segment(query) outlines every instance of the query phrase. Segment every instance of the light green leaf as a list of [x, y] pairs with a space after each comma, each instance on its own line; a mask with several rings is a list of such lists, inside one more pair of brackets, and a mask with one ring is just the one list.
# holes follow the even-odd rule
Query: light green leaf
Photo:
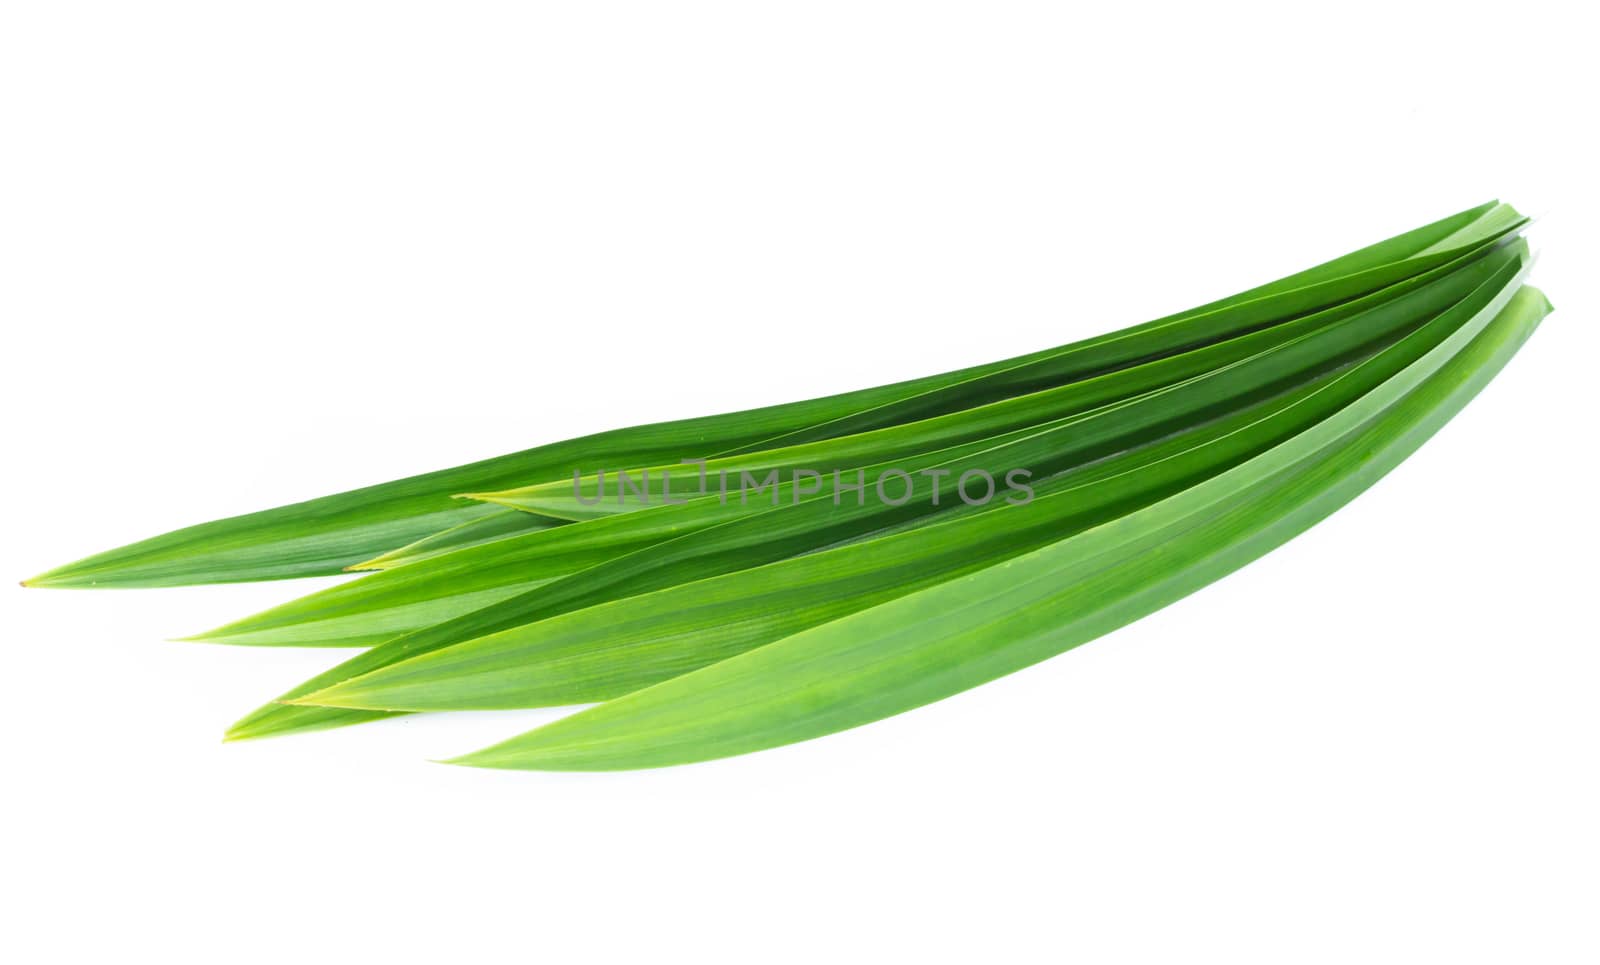
[[601, 770], [664, 766], [733, 755], [822, 736], [921, 706], [1048, 658], [1146, 615], [1269, 552], [1355, 497], [1421, 445], [1501, 368], [1550, 309], [1541, 293], [1523, 288], [1507, 301], [1502, 298], [1432, 352], [1352, 405], [1281, 445], [1163, 501], [1034, 552], [820, 626], [615, 700], [455, 761], [483, 767], [559, 770]]

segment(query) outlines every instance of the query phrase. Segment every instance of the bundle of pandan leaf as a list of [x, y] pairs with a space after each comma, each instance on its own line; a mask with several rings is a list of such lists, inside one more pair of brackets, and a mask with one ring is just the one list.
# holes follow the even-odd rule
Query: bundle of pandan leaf
[[448, 470], [176, 531], [49, 571], [29, 586], [166, 586], [376, 571], [195, 637], [221, 643], [363, 648], [354, 656], [247, 715], [228, 732], [230, 740], [287, 734], [415, 712], [599, 704], [457, 761], [486, 767], [584, 770], [650, 767], [717, 758], [816, 737], [917, 707], [1044, 659], [1152, 612], [1257, 558], [1348, 502], [1419, 446], [1501, 369], [1550, 309], [1541, 293], [1522, 284], [1530, 262], [1517, 211], [1491, 202], [1237, 296], [1096, 338], [964, 370], [793, 404], [605, 432]]

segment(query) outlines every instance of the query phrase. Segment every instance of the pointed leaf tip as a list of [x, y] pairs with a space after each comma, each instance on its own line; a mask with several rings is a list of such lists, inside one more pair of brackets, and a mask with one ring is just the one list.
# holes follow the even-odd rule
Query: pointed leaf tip
[[73, 567], [69, 566], [56, 568], [19, 581], [20, 586], [26, 588], [47, 588], [51, 589], [74, 588], [86, 588], [96, 585], [97, 580], [79, 575], [75, 577]]
[[[697, 762], [708, 758], [685, 757], [681, 759], [642, 760], [617, 758], [606, 753], [604, 740], [597, 743], [591, 735], [584, 735], [582, 719], [596, 707], [486, 747], [441, 761], [453, 765], [502, 770], [565, 772], [594, 772], [647, 769]], [[574, 720], [578, 720], [577, 734], [569, 734]]]
[[235, 722], [224, 731], [222, 743], [233, 743], [265, 736], [256, 729], [254, 715]]
[[513, 764], [503, 758], [499, 759], [489, 753], [490, 748], [449, 758], [431, 759], [430, 762], [447, 765], [500, 770], [539, 770], [536, 764], [530, 765], [526, 763]]

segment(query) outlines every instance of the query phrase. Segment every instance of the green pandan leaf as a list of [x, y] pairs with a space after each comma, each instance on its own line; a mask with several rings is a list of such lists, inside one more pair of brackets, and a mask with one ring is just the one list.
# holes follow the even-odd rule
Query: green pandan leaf
[[744, 753], [830, 734], [915, 708], [1028, 666], [1120, 627], [1224, 576], [1282, 544], [1347, 503], [1415, 450], [1479, 391], [1517, 350], [1550, 308], [1536, 289], [1509, 289], [1479, 319], [1350, 406], [1278, 446], [1171, 497], [1038, 550], [853, 614], [606, 703], [455, 761], [483, 767], [555, 770], [610, 770], [673, 765]]
[[1241, 295], [1110, 335], [950, 373], [813, 400], [720, 415], [609, 431], [445, 470], [182, 529], [92, 556], [24, 581], [29, 585], [59, 587], [168, 586], [333, 574], [454, 527], [485, 520], [498, 510], [452, 499], [456, 493], [500, 490], [561, 479], [586, 466], [641, 466], [809, 442], [921, 420], [1065, 384], [1154, 357], [1175, 354], [1365, 294], [1449, 262], [1489, 240], [1515, 231], [1525, 220], [1508, 206], [1491, 204], [1475, 208]]

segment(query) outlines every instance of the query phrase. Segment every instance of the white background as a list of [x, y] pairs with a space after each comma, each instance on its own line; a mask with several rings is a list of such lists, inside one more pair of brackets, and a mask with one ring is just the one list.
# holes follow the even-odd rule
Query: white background
[[881, 3], [6, 3], [0, 33], [0, 313], [5, 335], [4, 573], [13, 578], [176, 526], [466, 461], [606, 427], [791, 400], [968, 365], [1097, 333], [1216, 298], [1498, 195], [1539, 216], [1535, 278], [1559, 309], [1499, 380], [1421, 452], [1351, 507], [1267, 559], [1128, 629], [1008, 679], [869, 728], [756, 756], [666, 771], [596, 776], [485, 772], [426, 763], [524, 730], [555, 712], [445, 716], [223, 747], [222, 726], [339, 655], [163, 642], [304, 592], [312, 583], [115, 592], [0, 590], [5, 639], [2, 957], [13, 962], [542, 961], [1594, 962], [1600, 957], [1594, 522], [1595, 192], [1593, 30], [1577, 4], [1130, 5]]

